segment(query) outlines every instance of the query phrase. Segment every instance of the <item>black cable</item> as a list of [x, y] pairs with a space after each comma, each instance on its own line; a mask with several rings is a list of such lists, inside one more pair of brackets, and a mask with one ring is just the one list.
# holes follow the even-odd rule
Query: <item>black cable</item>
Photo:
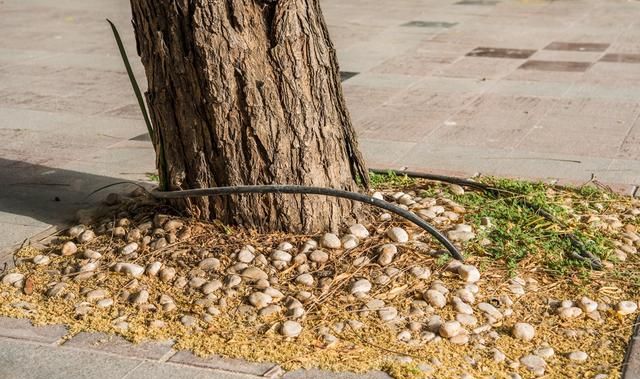
[[163, 199], [172, 199], [190, 197], [215, 196], [225, 196], [239, 194], [256, 194], [275, 193], [298, 194], [313, 194], [343, 198], [360, 202], [375, 206], [396, 214], [414, 223], [426, 231], [438, 240], [448, 250], [452, 257], [461, 261], [464, 260], [463, 256], [451, 242], [435, 228], [414, 214], [391, 203], [366, 195], [358, 193], [335, 189], [318, 187], [311, 187], [295, 185], [244, 185], [240, 186], [236, 186], [209, 188], [205, 188], [171, 191], [152, 191], [151, 195], [156, 198]]

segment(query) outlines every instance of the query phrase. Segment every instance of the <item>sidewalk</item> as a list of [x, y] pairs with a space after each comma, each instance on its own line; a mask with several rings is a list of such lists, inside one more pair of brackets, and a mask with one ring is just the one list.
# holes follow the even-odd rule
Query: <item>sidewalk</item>
[[[428, 7], [418, 1], [350, 1], [326, 0], [321, 3], [338, 53], [346, 98], [366, 159], [371, 167], [470, 175], [476, 172], [582, 184], [594, 177], [624, 193], [640, 196], [640, 105], [640, 1], [447, 0], [430, 1]], [[0, 153], [0, 262], [10, 260], [10, 248], [28, 237], [69, 219], [75, 210], [99, 199], [100, 195], [86, 198], [93, 189], [122, 180], [145, 181], [154, 169], [154, 153], [105, 17], [118, 25], [141, 86], [147, 82], [136, 54], [127, 0], [5, 1], [0, 4]], [[256, 365], [265, 371], [212, 372], [157, 357], [116, 356], [90, 348], [74, 349], [68, 342], [57, 348], [59, 333], [46, 340], [9, 336], [0, 321], [0, 370], [12, 369], [12, 377], [36, 377], [38, 372], [53, 377], [66, 370], [92, 377], [136, 377], [158, 369], [189, 377], [248, 377], [265, 374], [267, 367]], [[19, 370], [37, 357], [33, 371]]]

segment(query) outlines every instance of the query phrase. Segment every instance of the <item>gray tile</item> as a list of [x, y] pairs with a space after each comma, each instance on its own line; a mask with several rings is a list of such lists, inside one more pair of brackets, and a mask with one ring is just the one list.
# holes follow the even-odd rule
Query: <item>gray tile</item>
[[209, 368], [213, 369], [231, 371], [246, 374], [256, 375], [261, 376], [275, 365], [271, 363], [254, 363], [239, 359], [221, 358], [223, 357], [214, 356], [203, 358], [198, 357], [188, 351], [179, 351], [169, 359], [169, 362], [204, 368]]
[[[622, 379], [629, 379], [640, 378], [640, 317], [638, 317], [635, 322], [631, 338], [629, 342], [628, 349], [625, 357], [625, 361], [622, 370], [623, 372]], [[636, 198], [639, 191], [636, 191]]]
[[373, 371], [362, 374], [358, 374], [342, 372], [336, 372], [314, 369], [305, 370], [301, 369], [295, 371], [289, 372], [283, 376], [283, 379], [355, 379], [391, 379], [391, 376], [383, 372], [377, 371]]
[[603, 52], [608, 48], [610, 44], [606, 43], [600, 43], [578, 42], [552, 42], [543, 49], [548, 50], [557, 50], [572, 51], [595, 52]]
[[592, 64], [588, 62], [572, 62], [552, 61], [530, 60], [521, 65], [519, 69], [527, 70], [550, 71], [575, 72], [585, 72]]
[[81, 332], [62, 345], [65, 347], [77, 348], [85, 350], [96, 350], [130, 357], [157, 360], [164, 356], [171, 351], [173, 343], [169, 341], [163, 342], [152, 341], [135, 344], [130, 343], [120, 336], [97, 333]]
[[150, 378], [167, 379], [251, 379], [260, 378], [260, 376], [250, 375], [240, 373], [184, 366], [167, 363], [145, 362], [126, 375], [126, 379], [146, 379]]
[[435, 28], [450, 28], [458, 24], [455, 22], [428, 21], [410, 21], [400, 26], [410, 27], [414, 27]]
[[634, 54], [614, 53], [610, 53], [604, 55], [600, 60], [600, 62], [605, 62], [626, 63], [640, 63], [640, 54]]
[[50, 326], [33, 326], [29, 320], [25, 319], [17, 319], [0, 316], [0, 336], [23, 340], [35, 341], [45, 343], [52, 343], [61, 339], [66, 333], [66, 328], [60, 325]]
[[350, 72], [342, 71], [341, 70], [340, 75], [341, 82], [347, 81], [349, 79], [359, 74], [357, 73], [359, 72]]
[[466, 56], [481, 57], [501, 58], [524, 59], [528, 58], [536, 52], [536, 50], [528, 49], [515, 49], [492, 47], [478, 47], [466, 54]]
[[118, 379], [123, 377], [143, 361], [93, 352], [65, 349], [55, 346], [47, 346], [21, 341], [0, 338], [0, 378], [15, 379], [98, 379], [111, 378]]
[[453, 4], [458, 5], [463, 5], [482, 6], [493, 6], [499, 3], [501, 1], [487, 0], [463, 0], [455, 3]]

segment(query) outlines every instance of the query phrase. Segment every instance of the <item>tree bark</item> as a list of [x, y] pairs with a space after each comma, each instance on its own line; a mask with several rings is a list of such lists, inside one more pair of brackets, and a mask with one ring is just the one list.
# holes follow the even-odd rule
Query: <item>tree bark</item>
[[[148, 79], [147, 100], [156, 135], [157, 155], [164, 155], [165, 166], [160, 165], [160, 175], [170, 190], [249, 184], [292, 184], [329, 187], [357, 192], [359, 184], [368, 187], [368, 177], [342, 93], [336, 56], [317, 0], [131, 0], [136, 42]], [[360, 206], [347, 200], [303, 195], [236, 195], [224, 198], [200, 198], [181, 201], [178, 205], [192, 216], [203, 219], [217, 218], [226, 223], [240, 224], [263, 231], [314, 232], [337, 228], [339, 224], [357, 215]]]

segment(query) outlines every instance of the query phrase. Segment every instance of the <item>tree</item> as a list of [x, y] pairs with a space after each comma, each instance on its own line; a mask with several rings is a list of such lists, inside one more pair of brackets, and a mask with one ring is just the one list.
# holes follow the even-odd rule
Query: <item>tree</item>
[[[154, 141], [159, 158], [161, 179], [169, 190], [250, 184], [292, 184], [329, 187], [357, 192], [359, 185], [368, 186], [367, 170], [360, 152], [341, 89], [337, 59], [317, 0], [131, 0], [134, 27], [138, 51], [144, 65], [148, 82], [147, 102], [154, 127]], [[186, 199], [178, 205], [193, 216], [203, 219], [217, 218], [227, 223], [245, 225], [263, 231], [316, 232], [326, 229], [336, 229], [339, 224], [359, 213], [359, 205], [346, 200], [316, 196], [279, 194]]]

